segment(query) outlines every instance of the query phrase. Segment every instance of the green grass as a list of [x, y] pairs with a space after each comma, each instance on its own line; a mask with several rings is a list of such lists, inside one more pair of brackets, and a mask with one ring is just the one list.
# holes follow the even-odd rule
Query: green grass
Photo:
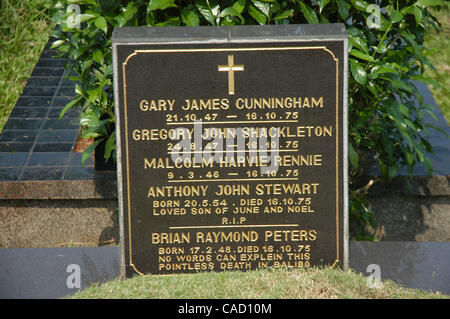
[[12, 109], [16, 103], [45, 45], [48, 40], [53, 27], [42, 8], [43, 0], [2, 0], [0, 3], [0, 64], [0, 133], [4, 126]]
[[436, 71], [428, 69], [426, 72], [426, 76], [430, 77], [437, 81], [442, 88], [435, 88], [429, 84], [429, 86], [434, 98], [441, 109], [448, 123], [450, 123], [450, 9], [449, 11], [450, 5], [447, 5], [447, 8], [440, 11], [441, 12], [434, 13], [438, 20], [442, 25], [439, 33], [433, 30], [430, 35], [426, 39], [425, 46], [432, 52], [429, 56], [429, 58], [437, 70]]
[[318, 298], [350, 298], [354, 299], [369, 298], [450, 298], [446, 295], [402, 288], [391, 281], [383, 281], [380, 288], [370, 288], [367, 283], [367, 278], [353, 272], [330, 268], [312, 269], [299, 270], [269, 269], [244, 272], [236, 271], [217, 272], [163, 276], [142, 276], [124, 280], [116, 280], [98, 285], [94, 285], [69, 297], [78, 299], [129, 298], [136, 299], [140, 298], [199, 299], [289, 299]]

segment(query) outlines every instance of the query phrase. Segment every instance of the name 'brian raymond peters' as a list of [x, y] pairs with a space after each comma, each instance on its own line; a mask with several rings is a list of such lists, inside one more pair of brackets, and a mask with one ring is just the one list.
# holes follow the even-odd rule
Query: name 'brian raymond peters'
[[265, 230], [261, 238], [259, 233], [253, 230], [249, 231], [227, 231], [195, 232], [192, 237], [190, 232], [156, 232], [152, 233], [152, 244], [178, 244], [195, 242], [196, 243], [212, 243], [255, 242], [261, 239], [265, 242], [296, 242], [313, 241], [317, 240], [317, 230], [311, 229], [307, 230], [301, 229], [295, 229], [291, 230]]

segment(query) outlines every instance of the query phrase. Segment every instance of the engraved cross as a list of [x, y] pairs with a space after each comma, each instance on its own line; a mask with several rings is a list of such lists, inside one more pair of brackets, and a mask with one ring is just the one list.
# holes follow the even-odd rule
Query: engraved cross
[[218, 71], [221, 72], [228, 72], [228, 83], [229, 93], [230, 95], [234, 95], [235, 91], [234, 78], [234, 72], [237, 71], [244, 71], [244, 65], [234, 65], [234, 56], [232, 55], [228, 55], [228, 65], [219, 65], [218, 67]]

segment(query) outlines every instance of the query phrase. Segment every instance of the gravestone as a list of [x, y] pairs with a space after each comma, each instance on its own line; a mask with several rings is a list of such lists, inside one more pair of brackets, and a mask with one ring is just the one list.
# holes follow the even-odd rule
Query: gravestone
[[299, 268], [320, 265], [348, 266], [347, 159], [347, 38], [343, 24], [301, 25], [222, 27], [170, 27], [164, 28], [128, 27], [115, 29], [113, 36], [113, 53], [118, 159], [118, 186], [120, 214], [122, 275], [193, 273], [201, 271], [245, 270], [269, 267]]

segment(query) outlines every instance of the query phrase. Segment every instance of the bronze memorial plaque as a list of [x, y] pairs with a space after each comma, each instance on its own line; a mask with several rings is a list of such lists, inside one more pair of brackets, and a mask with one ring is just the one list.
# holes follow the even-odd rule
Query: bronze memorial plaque
[[169, 274], [229, 270], [247, 270], [268, 267], [298, 268], [319, 265], [333, 265], [346, 266], [347, 258], [346, 80], [347, 72], [347, 40], [344, 27], [338, 24], [317, 26], [297, 25], [286, 26], [143, 28], [120, 28], [115, 30], [113, 39], [118, 149], [118, 174], [123, 274]]

